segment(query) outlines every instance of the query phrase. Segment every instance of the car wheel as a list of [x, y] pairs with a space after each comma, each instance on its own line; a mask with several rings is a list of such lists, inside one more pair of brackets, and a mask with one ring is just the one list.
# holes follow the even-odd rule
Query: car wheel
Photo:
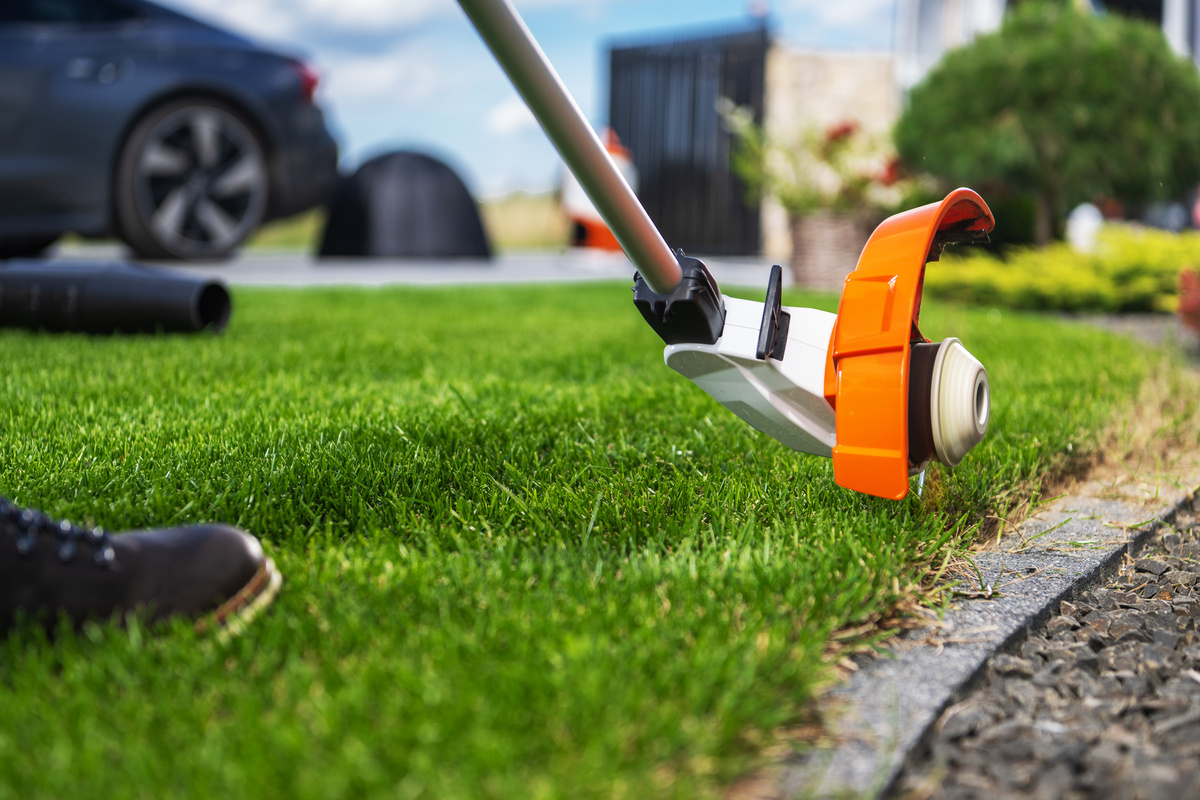
[[60, 238], [59, 234], [37, 236], [0, 236], [0, 259], [25, 258], [33, 258], [41, 255]]
[[151, 111], [133, 129], [123, 147], [115, 178], [116, 223], [121, 236], [139, 257], [173, 259], [218, 259], [228, 257], [261, 222], [266, 206], [269, 180], [262, 144], [245, 118], [228, 106], [209, 99], [192, 98], [175, 101]]

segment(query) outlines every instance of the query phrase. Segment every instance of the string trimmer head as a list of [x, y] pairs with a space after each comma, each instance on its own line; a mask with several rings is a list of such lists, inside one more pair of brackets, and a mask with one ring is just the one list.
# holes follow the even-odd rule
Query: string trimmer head
[[459, 0], [460, 4], [638, 270], [634, 287], [635, 305], [666, 344], [665, 361], [746, 422], [795, 450], [833, 458], [835, 482], [856, 491], [893, 499], [906, 497], [910, 477], [935, 460], [954, 467], [986, 434], [990, 412], [990, 390], [985, 368], [954, 337], [934, 344], [923, 337], [918, 327], [924, 271], [947, 244], [985, 240], [994, 223], [990, 210], [976, 192], [958, 188], [942, 201], [889, 217], [872, 233], [855, 269], [846, 279], [837, 314], [781, 305], [781, 268], [772, 267], [765, 303], [723, 297], [704, 262], [670, 250], [508, 0]]
[[667, 344], [665, 362], [748, 423], [795, 450], [833, 458], [836, 483], [871, 495], [899, 499], [908, 494], [908, 478], [934, 460], [954, 467], [988, 430], [990, 391], [985, 368], [954, 338], [933, 344], [918, 329], [924, 271], [929, 261], [937, 260], [946, 244], [984, 239], [995, 223], [983, 199], [969, 189], [958, 189], [941, 201], [885, 219], [870, 238], [854, 271], [847, 277], [837, 315], [810, 308], [783, 307], [780, 302], [781, 269], [773, 267], [764, 303], [721, 297], [700, 261], [679, 256], [686, 278], [671, 296], [656, 294], [638, 276], [634, 285], [635, 304]]

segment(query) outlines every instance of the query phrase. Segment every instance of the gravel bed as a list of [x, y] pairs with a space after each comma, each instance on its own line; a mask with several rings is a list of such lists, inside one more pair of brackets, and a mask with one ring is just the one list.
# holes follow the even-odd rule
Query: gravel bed
[[992, 656], [983, 685], [964, 701], [947, 709], [937, 723], [932, 741], [898, 783], [894, 796], [909, 798], [1141, 798], [1171, 800], [1200, 796], [1200, 502], [1193, 499], [1190, 510], [1179, 510], [1172, 529], [1164, 527], [1134, 559], [1128, 559], [1112, 582], [1080, 593], [1013, 652]]

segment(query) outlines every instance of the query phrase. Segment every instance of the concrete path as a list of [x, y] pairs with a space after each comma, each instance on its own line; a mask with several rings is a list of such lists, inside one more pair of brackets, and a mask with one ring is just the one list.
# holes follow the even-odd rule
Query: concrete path
[[[635, 269], [624, 255], [582, 250], [568, 250], [560, 253], [505, 254], [489, 261], [477, 259], [341, 259], [319, 260], [304, 254], [245, 252], [228, 261], [181, 265], [174, 262], [155, 264], [191, 273], [220, 279], [233, 286], [353, 286], [496, 284], [614, 280], [631, 281]], [[725, 287], [752, 287], [765, 289], [772, 261], [752, 257], [740, 258], [702, 257], [719, 284]], [[118, 245], [73, 244], [56, 248], [51, 256], [66, 259], [121, 259], [127, 257], [124, 248]], [[790, 275], [784, 269], [785, 285], [790, 284]]]

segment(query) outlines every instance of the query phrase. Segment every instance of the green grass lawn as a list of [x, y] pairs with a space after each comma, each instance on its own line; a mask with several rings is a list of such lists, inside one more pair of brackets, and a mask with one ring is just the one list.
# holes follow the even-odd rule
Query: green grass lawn
[[[829, 461], [791, 452], [745, 425], [662, 364], [661, 343], [635, 312], [627, 284], [559, 287], [354, 290], [237, 290], [231, 326], [221, 336], [98, 337], [1, 333], [0, 491], [58, 516], [119, 529], [203, 520], [232, 521], [259, 535], [285, 575], [284, 591], [269, 611], [229, 645], [195, 637], [183, 624], [159, 634], [97, 626], [50, 643], [29, 627], [0, 642], [0, 798], [75, 797], [693, 798], [712, 795], [756, 761], [763, 745], [805, 715], [806, 704], [831, 676], [829, 653], [843, 641], [862, 643], [909, 598], [990, 508], [1006, 503], [1088, 448], [1148, 370], [1143, 351], [1107, 334], [1033, 317], [927, 304], [922, 327], [935, 338], [957, 334], [988, 367], [993, 391], [992, 429], [984, 443], [922, 500], [882, 501], [837, 488]], [[835, 308], [829, 296], [791, 295], [785, 302]]]

